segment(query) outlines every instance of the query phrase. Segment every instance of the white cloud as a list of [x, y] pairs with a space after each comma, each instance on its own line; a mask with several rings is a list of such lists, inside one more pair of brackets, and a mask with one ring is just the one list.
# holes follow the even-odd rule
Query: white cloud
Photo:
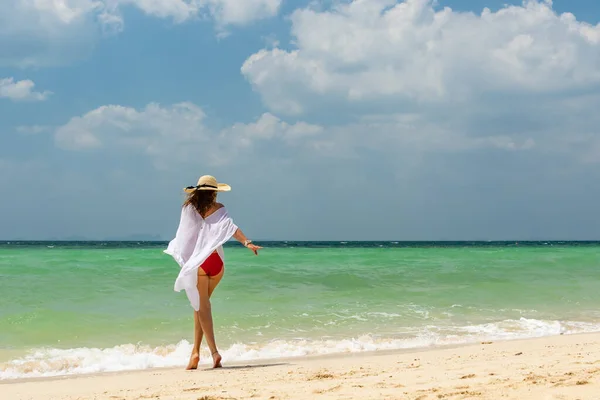
[[[214, 166], [223, 166], [261, 158], [305, 160], [359, 158], [366, 151], [393, 159], [399, 157], [412, 157], [416, 155], [467, 152], [489, 149], [512, 151], [530, 150], [536, 147], [535, 139], [525, 133], [512, 135], [499, 133], [482, 136], [470, 135], [468, 131], [457, 125], [444, 126], [427, 120], [418, 115], [389, 115], [364, 117], [358, 122], [326, 126], [299, 121], [287, 122], [270, 113], [264, 113], [251, 123], [238, 123], [219, 129], [211, 128], [202, 109], [191, 103], [181, 103], [168, 106], [152, 103], [141, 109], [116, 105], [101, 106], [81, 116], [73, 117], [65, 124], [53, 130], [56, 146], [68, 151], [106, 151], [116, 153], [128, 158], [140, 155], [147, 157], [160, 169], [177, 168], [182, 164], [198, 162]], [[18, 127], [19, 132], [30, 133], [45, 131], [47, 127]]]
[[[586, 183], [597, 179], [597, 169], [567, 160], [567, 147], [588, 151], [589, 163], [598, 152], [589, 145], [589, 137], [600, 124], [600, 115], [584, 121], [580, 116], [590, 113], [581, 100], [562, 103], [564, 111], [542, 128], [555, 136], [566, 128], [577, 129], [580, 137], [569, 135], [552, 146], [538, 138], [525, 119], [517, 122], [518, 130], [506, 135], [502, 129], [475, 136], [471, 121], [444, 119], [443, 123], [419, 112], [362, 116], [355, 122], [319, 125], [281, 119], [267, 112], [249, 123], [239, 123], [216, 130], [201, 108], [187, 102], [173, 105], [150, 104], [141, 108], [112, 105], [99, 107], [54, 129], [55, 143], [67, 151], [46, 160], [49, 164], [32, 173], [42, 177], [40, 190], [72, 215], [60, 224], [46, 224], [38, 235], [83, 233], [96, 236], [121, 234], [130, 226], [145, 227], [142, 232], [170, 232], [169, 221], [176, 217], [177, 193], [200, 174], [211, 173], [232, 184], [239, 195], [224, 199], [257, 237], [314, 240], [348, 240], [348, 231], [353, 239], [465, 239], [522, 238], [527, 235], [593, 237], [598, 225], [588, 219], [598, 191]], [[12, 210], [30, 209], [33, 204], [24, 183], [32, 172], [0, 160], [0, 179], [8, 189], [6, 202]], [[315, 231], [313, 219], [326, 221]], [[576, 216], [556, 211], [562, 210], [577, 210]], [[24, 228], [10, 234], [33, 234]], [[365, 214], [366, 203], [378, 205]], [[58, 210], [44, 215], [64, 215]], [[126, 214], [115, 214], [114, 210], [128, 210]], [[484, 118], [481, 125], [494, 126]], [[588, 98], [589, 103], [596, 104], [598, 99]], [[149, 223], [148, 212], [156, 216]], [[293, 203], [295, 212], [286, 212]], [[139, 203], [140, 193], [144, 193], [144, 201]], [[98, 212], [88, 213], [91, 206]]]
[[357, 122], [331, 126], [323, 129], [322, 133], [303, 143], [312, 155], [324, 158], [352, 159], [359, 162], [375, 154], [382, 160], [395, 163], [397, 159], [400, 163], [426, 159], [429, 156], [438, 157], [446, 155], [465, 153], [475, 153], [493, 150], [508, 152], [529, 151], [537, 148], [535, 139], [527, 133], [514, 134], [504, 133], [480, 135], [473, 135], [465, 127], [458, 124], [443, 124], [436, 121], [430, 121], [420, 115], [400, 115], [371, 116], [363, 117]]
[[593, 26], [579, 21], [571, 13], [556, 14], [550, 1], [527, 0], [522, 6], [509, 6], [494, 12], [485, 9], [480, 14], [454, 11], [448, 8], [435, 10], [430, 0], [408, 0], [401, 2], [386, 0], [354, 1], [348, 4], [342, 3], [327, 11], [308, 9], [296, 10], [291, 16], [295, 50], [261, 50], [247, 59], [241, 71], [273, 111], [296, 114], [339, 101], [350, 103], [381, 101], [407, 102], [419, 105], [475, 101], [482, 96], [514, 94], [553, 94], [570, 91], [597, 89], [600, 84], [600, 25]]
[[[211, 129], [206, 126], [204, 113], [201, 108], [191, 103], [186, 102], [164, 107], [154, 102], [139, 110], [134, 108], [117, 105], [108, 105], [97, 108], [81, 116], [71, 118], [66, 124], [55, 129], [55, 144], [64, 150], [77, 151], [103, 150], [112, 151], [120, 151], [126, 154], [143, 154], [152, 158], [161, 169], [170, 162], [182, 163], [200, 158], [207, 163], [214, 165], [228, 163], [240, 155], [240, 150], [247, 150], [259, 141], [278, 140], [287, 145], [293, 145], [304, 139], [317, 135], [323, 131], [322, 127], [301, 122], [289, 124], [268, 113], [264, 114], [255, 122], [247, 124], [239, 123], [220, 130]], [[26, 133], [39, 131], [38, 127], [19, 127], [18, 130]]]
[[117, 33], [125, 27], [122, 12], [123, 8], [132, 6], [150, 16], [170, 19], [175, 23], [181, 23], [207, 16], [214, 19], [220, 30], [229, 25], [244, 25], [253, 21], [274, 16], [278, 13], [281, 0], [61, 0], [0, 0], [0, 65], [23, 67], [62, 65], [87, 56], [102, 33], [107, 34]]
[[[293, 149], [297, 155], [304, 150], [310, 155], [328, 158], [333, 157], [353, 157], [356, 152], [365, 149], [392, 155], [402, 152], [456, 152], [490, 148], [509, 150], [527, 150], [536, 146], [533, 138], [496, 135], [485, 137], [473, 137], [459, 132], [451, 126], [445, 128], [416, 116], [401, 115], [365, 118], [359, 122], [327, 127], [301, 121], [288, 123], [269, 113], [265, 113], [251, 123], [239, 123], [217, 130], [207, 127], [206, 116], [201, 108], [191, 103], [183, 103], [167, 106], [151, 103], [142, 109], [113, 105], [102, 106], [81, 116], [75, 117], [55, 130], [55, 144], [64, 150], [77, 151], [101, 150], [122, 152], [129, 155], [142, 154], [163, 162], [170, 161], [184, 162], [195, 159], [201, 154], [204, 161], [214, 165], [228, 164], [267, 143], [271, 147], [265, 152], [274, 157], [283, 146]], [[42, 131], [47, 127], [20, 127], [19, 131], [28, 133]]]
[[[597, 174], [587, 163], [600, 163], [600, 94], [598, 90], [599, 28], [576, 21], [571, 15], [556, 15], [548, 3], [530, 2], [524, 6], [477, 14], [434, 9], [428, 1], [368, 1], [343, 2], [330, 11], [300, 10], [292, 15], [295, 50], [271, 49], [276, 43], [249, 58], [241, 70], [271, 109], [254, 120], [216, 128], [199, 106], [187, 102], [171, 105], [152, 103], [140, 108], [117, 105], [104, 105], [67, 121], [57, 128], [40, 125], [16, 127], [23, 135], [51, 131], [56, 145], [66, 151], [24, 169], [20, 162], [0, 159], [0, 181], [10, 184], [8, 209], [32, 209], [26, 177], [42, 174], [42, 191], [58, 201], [62, 209], [45, 215], [62, 215], [65, 208], [79, 210], [67, 221], [45, 225], [69, 231], [91, 227], [89, 232], [120, 232], [125, 225], [141, 225], [180, 188], [181, 175], [210, 170], [233, 178], [248, 205], [243, 214], [254, 219], [255, 232], [269, 237], [340, 238], [346, 231], [358, 239], [378, 237], [416, 239], [468, 237], [488, 238], [493, 225], [496, 237], [515, 237], [535, 225], [539, 235], [576, 235], [597, 230], [598, 224], [586, 222], [593, 213], [596, 190], [585, 182], [594, 182]], [[212, 15], [219, 25], [240, 24], [278, 12], [279, 1], [202, 1], [160, 0], [96, 1], [2, 0], [12, 12], [0, 14], [0, 64], [27, 66], [64, 62], [86, 51], [102, 29], [115, 32], [123, 28], [122, 6], [134, 7], [157, 18], [170, 18], [176, 23]], [[139, 187], [145, 187], [147, 200], [126, 215], [113, 212], [139, 203]], [[268, 193], [249, 175], [274, 183]], [[284, 113], [304, 113], [299, 121], [279, 117]], [[265, 213], [259, 210], [285, 210], [293, 203], [297, 212]], [[364, 214], [365, 202], [375, 202], [377, 210]], [[580, 219], [556, 210], [578, 210]], [[570, 229], [557, 229], [557, 214]], [[315, 218], [325, 221], [316, 232], [311, 220]], [[103, 212], [89, 214], [89, 206]], [[74, 175], [64, 181], [64, 171]], [[149, 160], [159, 171], [148, 168]], [[318, 187], [319, 202], [313, 201]], [[150, 202], [163, 195], [161, 202]]]
[[205, 0], [204, 2], [218, 23], [226, 25], [243, 25], [253, 21], [275, 16], [278, 13], [282, 0]]
[[116, 10], [121, 5], [133, 5], [145, 13], [149, 15], [161, 18], [172, 18], [175, 22], [180, 23], [197, 17], [203, 14], [207, 14], [212, 18], [220, 25], [244, 25], [250, 22], [267, 18], [277, 15], [282, 0], [157, 0], [115, 0], [115, 6], [111, 7]]
[[280, 115], [301, 115], [305, 121], [342, 121], [312, 142], [313, 149], [337, 156], [360, 158], [360, 147], [393, 157], [418, 158], [427, 153], [481, 152], [485, 149], [538, 152], [573, 157], [585, 162], [598, 160], [600, 137], [598, 113], [600, 106], [600, 25], [595, 26], [579, 21], [572, 14], [555, 12], [550, 1], [527, 0], [520, 6], [507, 6], [494, 12], [486, 9], [479, 13], [454, 11], [448, 8], [438, 9], [431, 0], [357, 0], [338, 4], [327, 10], [309, 8], [296, 10], [291, 16], [293, 49], [264, 49], [250, 56], [240, 69], [271, 111]]
[[74, 117], [64, 125], [56, 129], [55, 136], [56, 144], [60, 147], [67, 150], [88, 150], [102, 148], [138, 151], [147, 154], [157, 154], [166, 152], [178, 145], [197, 144], [206, 143], [208, 139], [208, 132], [203, 123], [205, 116], [203, 111], [198, 107], [190, 103], [182, 103], [167, 107], [163, 107], [155, 103], [151, 103], [141, 110], [117, 105], [108, 105], [97, 108], [79, 117]]
[[157, 1], [151, 0], [117, 0], [117, 5], [133, 5], [146, 14], [149, 15], [160, 18], [171, 18], [174, 22], [179, 23], [189, 20], [197, 15], [201, 7], [200, 1], [176, 0], [161, 0]]
[[222, 132], [221, 135], [234, 137], [240, 143], [245, 146], [250, 145], [253, 140], [267, 140], [275, 138], [281, 138], [288, 143], [292, 143], [296, 140], [320, 134], [324, 129], [320, 126], [308, 124], [304, 122], [298, 122], [291, 125], [281, 120], [272, 114], [265, 113], [260, 116], [256, 122], [247, 124], [241, 123], [237, 123]]
[[300, 121], [291, 124], [283, 121], [271, 113], [263, 113], [255, 122], [247, 123], [236, 123], [219, 131], [214, 143], [217, 147], [218, 156], [214, 160], [215, 165], [224, 165], [264, 156], [272, 159], [284, 157], [286, 149], [293, 149], [295, 155], [326, 133], [325, 127]]
[[98, 19], [102, 19], [107, 23], [115, 23], [114, 19], [108, 18], [104, 2], [89, 0], [67, 0], [63, 1], [45, 0], [0, 0], [2, 11], [0, 15], [0, 66], [4, 65], [22, 67], [60, 65], [86, 56], [89, 52], [98, 35]]
[[34, 91], [35, 83], [30, 80], [25, 80], [15, 81], [14, 78], [5, 78], [0, 80], [0, 98], [7, 98], [16, 101], [45, 101], [52, 92], [47, 91], [39, 92]]
[[[201, 108], [191, 103], [183, 103], [167, 106], [151, 103], [142, 109], [113, 105], [101, 106], [81, 116], [71, 118], [66, 124], [54, 129], [55, 144], [64, 150], [77, 151], [103, 150], [121, 152], [127, 155], [142, 154], [150, 157], [162, 165], [171, 162], [186, 162], [201, 157], [207, 163], [213, 165], [229, 164], [242, 157], [246, 157], [266, 143], [270, 146], [265, 152], [274, 158], [282, 148], [291, 148], [297, 156], [303, 151], [310, 156], [352, 158], [356, 152], [365, 149], [394, 155], [403, 152], [456, 152], [490, 148], [509, 150], [526, 150], [535, 146], [534, 139], [499, 135], [480, 138], [454, 132], [452, 127], [444, 128], [420, 119], [420, 117], [392, 116], [366, 118], [358, 123], [326, 127], [301, 121], [288, 123], [269, 113], [262, 114], [255, 122], [239, 123], [217, 130], [207, 127], [206, 116]], [[18, 127], [19, 132], [30, 133], [45, 131], [47, 127]]]

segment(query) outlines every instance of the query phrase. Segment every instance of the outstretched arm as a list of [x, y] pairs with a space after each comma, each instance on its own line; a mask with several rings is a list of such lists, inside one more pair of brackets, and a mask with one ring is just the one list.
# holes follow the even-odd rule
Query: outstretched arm
[[260, 246], [254, 245], [244, 234], [241, 229], [238, 228], [234, 234], [233, 237], [241, 243], [246, 247], [252, 251], [257, 255], [258, 255], [258, 250], [263, 248]]

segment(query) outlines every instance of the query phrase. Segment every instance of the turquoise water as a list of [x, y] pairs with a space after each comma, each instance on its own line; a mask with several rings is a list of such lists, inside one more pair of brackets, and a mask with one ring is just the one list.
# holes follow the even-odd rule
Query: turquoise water
[[[269, 243], [258, 258], [243, 247], [226, 247], [226, 273], [212, 298], [217, 340], [226, 360], [242, 360], [382, 349], [406, 348], [583, 332], [600, 331], [600, 244], [405, 244], [399, 243], [301, 244]], [[179, 266], [163, 252], [164, 244], [54, 244], [0, 244], [0, 379], [185, 365], [191, 348], [192, 312], [185, 294], [172, 291]]]

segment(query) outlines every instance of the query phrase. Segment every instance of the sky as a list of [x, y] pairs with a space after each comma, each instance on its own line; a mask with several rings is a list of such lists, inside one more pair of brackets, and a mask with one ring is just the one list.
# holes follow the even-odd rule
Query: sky
[[600, 240], [600, 3], [595, 0], [516, 1], [510, 0], [353, 0], [0, 0], [0, 239], [50, 240], [80, 238], [104, 240], [146, 237], [172, 238], [177, 227], [184, 187], [195, 183], [200, 175], [211, 174], [234, 189], [218, 196], [248, 238], [259, 240]]

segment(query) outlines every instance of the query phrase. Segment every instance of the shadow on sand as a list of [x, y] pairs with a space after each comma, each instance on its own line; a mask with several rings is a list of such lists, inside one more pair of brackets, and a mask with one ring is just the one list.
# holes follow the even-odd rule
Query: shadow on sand
[[207, 368], [203, 370], [207, 371], [218, 370], [239, 369], [249, 369], [262, 368], [273, 367], [277, 366], [290, 365], [289, 363], [269, 363], [265, 364], [258, 364], [238, 365], [224, 366], [220, 368], [212, 369], [214, 368]]

